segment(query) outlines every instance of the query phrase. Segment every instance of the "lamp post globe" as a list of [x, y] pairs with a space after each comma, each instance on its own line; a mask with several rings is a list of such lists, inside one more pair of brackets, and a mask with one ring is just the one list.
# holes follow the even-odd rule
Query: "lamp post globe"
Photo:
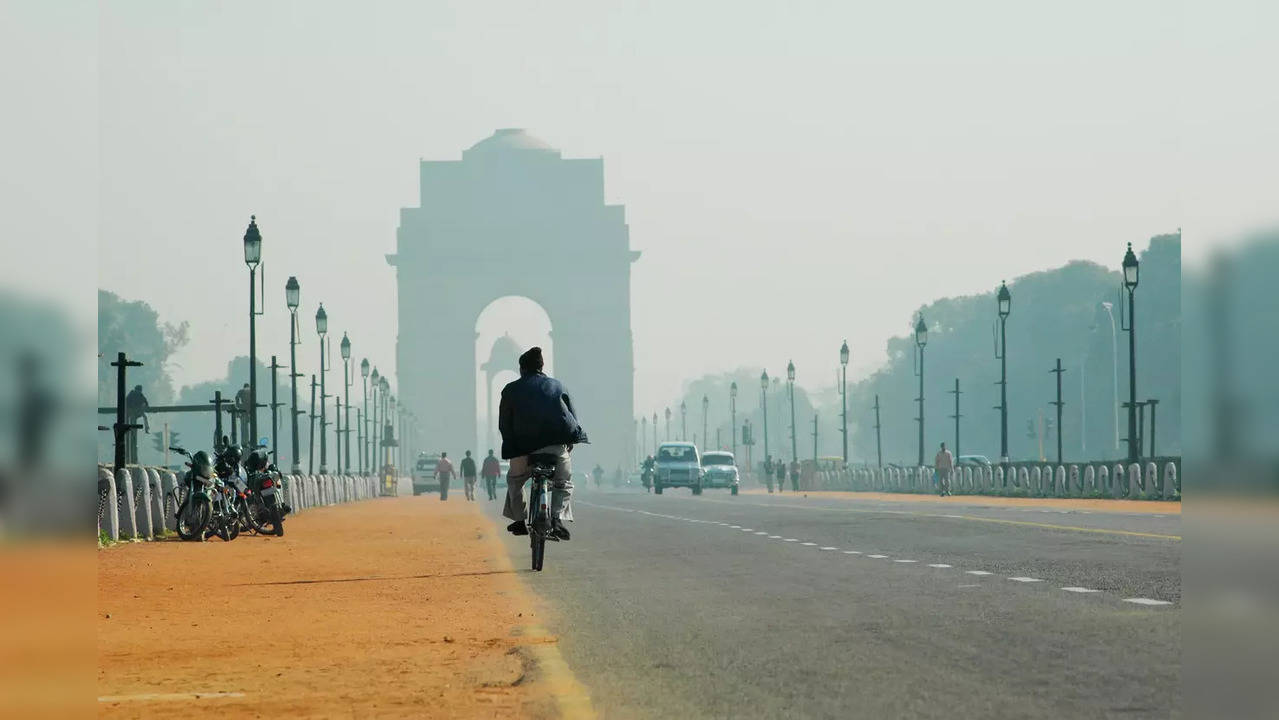
[[345, 360], [349, 360], [351, 353], [351, 344], [346, 333], [344, 332], [342, 340], [340, 344], [340, 349], [341, 357]]
[[794, 382], [795, 378], [795, 367], [793, 361], [789, 361], [787, 368], [787, 378], [788, 382]]
[[1139, 262], [1132, 248], [1131, 242], [1127, 244], [1127, 250], [1122, 263], [1125, 286], [1131, 291], [1137, 287], [1139, 279]]
[[841, 346], [839, 353], [841, 368], [841, 383], [840, 387], [841, 407], [841, 431], [844, 462], [847, 466], [848, 458], [847, 402], [847, 385], [846, 381], [847, 373], [847, 367], [850, 357], [850, 350], [845, 339]]
[[738, 393], [738, 388], [737, 384], [734, 380], [730, 386], [730, 398], [735, 399]]
[[769, 377], [766, 370], [761, 373], [760, 383], [761, 389], [767, 391], [769, 384]]
[[290, 311], [296, 311], [300, 303], [300, 285], [295, 276], [290, 276], [287, 281], [285, 289], [286, 293], [286, 304]]
[[921, 314], [914, 329], [916, 343], [921, 349], [927, 344], [928, 334], [928, 328]]
[[327, 334], [328, 326], [328, 321], [327, 314], [321, 302], [316, 313], [315, 318], [317, 334], [322, 338]]
[[839, 353], [840, 363], [843, 366], [847, 366], [850, 358], [850, 350], [846, 340], [845, 340], [841, 346]]
[[1001, 282], [1001, 286], [997, 294], [998, 315], [1002, 318], [1006, 318], [1010, 315], [1011, 305], [1011, 295], [1006, 285], [1006, 282]]
[[380, 379], [381, 377], [376, 367], [374, 367], [371, 374], [371, 381], [375, 388], [380, 388]]
[[361, 360], [360, 369], [362, 377], [367, 378], [370, 376], [370, 365], [366, 357], [365, 359]]
[[763, 419], [764, 435], [764, 454], [766, 459], [770, 457], [768, 450], [768, 415], [767, 402], [769, 382], [769, 378], [766, 369], [761, 374], [760, 380], [761, 394], [761, 411]]
[[252, 215], [250, 223], [243, 237], [244, 255], [244, 260], [247, 266], [251, 269], [255, 269], [260, 262], [261, 258], [261, 252], [262, 238], [258, 227], [256, 224], [256, 216]]

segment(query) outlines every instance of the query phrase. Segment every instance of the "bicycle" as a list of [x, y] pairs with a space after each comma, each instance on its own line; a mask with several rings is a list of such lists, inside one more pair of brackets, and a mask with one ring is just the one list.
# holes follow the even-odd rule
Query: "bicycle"
[[532, 570], [542, 572], [547, 538], [557, 543], [558, 539], [552, 532], [549, 485], [554, 476], [557, 459], [554, 455], [544, 454], [535, 454], [528, 459], [531, 467], [531, 484], [526, 525], [529, 533], [531, 548]]

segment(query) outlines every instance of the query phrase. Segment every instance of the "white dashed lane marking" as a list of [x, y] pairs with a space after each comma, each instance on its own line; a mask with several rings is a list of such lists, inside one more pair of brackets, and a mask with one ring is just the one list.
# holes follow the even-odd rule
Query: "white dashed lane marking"
[[[688, 518], [633, 509], [583, 503], [587, 505], [631, 513], [638, 513], [654, 517], [692, 523], [716, 525], [789, 543], [798, 543], [805, 547], [817, 547], [817, 542], [806, 541], [802, 542], [797, 538], [783, 538], [779, 535], [770, 535], [765, 531], [760, 531], [719, 521]], [[1151, 598], [1136, 597], [1123, 598], [1123, 602], [1152, 607], [1172, 606], [1174, 602]], [[1060, 587], [1062, 591], [1078, 594], [1100, 594], [1101, 590], [1077, 586]], [[902, 558], [894, 559], [885, 554], [869, 554], [864, 557], [875, 559], [890, 559], [893, 563], [904, 564], [916, 564], [918, 560]], [[1007, 580], [1027, 584], [1042, 583], [1043, 579], [1025, 576], [1010, 576]], [[848, 555], [863, 555], [862, 551], [852, 550], [841, 550], [834, 546], [823, 546], [817, 549], [824, 551], [838, 551]], [[992, 572], [981, 570], [966, 570], [966, 574], [976, 576], [992, 576]], [[942, 563], [927, 563], [928, 567], [940, 569], [952, 568], [952, 564]], [[980, 584], [960, 584], [958, 588], [980, 588]], [[961, 515], [942, 515], [949, 518], [964, 519]], [[1052, 510], [1039, 510], [1039, 512], [1061, 512]]]

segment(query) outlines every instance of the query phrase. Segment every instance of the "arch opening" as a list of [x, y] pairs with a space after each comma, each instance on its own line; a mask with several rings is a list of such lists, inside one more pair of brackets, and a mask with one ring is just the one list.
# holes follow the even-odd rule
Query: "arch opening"
[[513, 295], [497, 298], [484, 307], [476, 318], [474, 358], [476, 412], [477, 424], [475, 428], [476, 453], [481, 455], [490, 448], [499, 451], [500, 437], [497, 426], [500, 392], [505, 385], [518, 377], [518, 356], [533, 346], [542, 347], [546, 373], [554, 374], [554, 346], [551, 321], [548, 313], [540, 304], [526, 297]]

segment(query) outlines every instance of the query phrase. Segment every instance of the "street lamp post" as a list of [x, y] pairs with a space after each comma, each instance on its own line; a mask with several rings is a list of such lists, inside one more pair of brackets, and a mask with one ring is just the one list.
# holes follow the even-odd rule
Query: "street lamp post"
[[1001, 447], [1000, 458], [1001, 465], [1006, 466], [1009, 461], [1008, 438], [1007, 376], [1006, 349], [1006, 322], [1011, 310], [1011, 296], [1005, 282], [1001, 282], [1001, 286], [997, 294], [997, 310], [1000, 323], [998, 357], [1001, 362], [1001, 378], [1000, 382], [1001, 394], [1000, 406], [1001, 420]]
[[327, 432], [325, 378], [325, 339], [328, 327], [327, 314], [321, 302], [315, 317], [317, 334], [319, 338], [320, 352], [320, 441], [320, 474], [327, 474]]
[[301, 474], [299, 437], [298, 432], [298, 417], [300, 413], [297, 406], [297, 378], [301, 376], [297, 369], [296, 347], [298, 343], [297, 338], [297, 312], [300, 302], [300, 285], [295, 277], [291, 276], [286, 283], [286, 303], [290, 312], [290, 364], [291, 392], [292, 472], [295, 476]]
[[682, 400], [680, 405], [681, 421], [681, 440], [687, 442], [686, 416], [687, 410], [686, 402]]
[[350, 376], [350, 366], [351, 344], [345, 331], [340, 345], [340, 349], [344, 367], [344, 402], [345, 408], [343, 421], [345, 428], [345, 435], [344, 442], [346, 457], [345, 467], [346, 474], [350, 475], [351, 452], [350, 436], [351, 432], [350, 423], [350, 401], [349, 394], [351, 385]]
[[730, 427], [732, 438], [732, 453], [735, 459], [737, 455], [737, 429], [735, 416], [736, 410], [736, 399], [738, 391], [738, 386], [734, 380], [730, 386]]
[[647, 454], [648, 426], [648, 420], [647, 416], [641, 417], [641, 452], [640, 454], [646, 458]]
[[381, 475], [380, 451], [378, 441], [380, 430], [379, 422], [380, 412], [380, 404], [381, 376], [375, 366], [371, 375], [371, 380], [373, 395], [373, 410], [371, 424], [370, 461], [371, 469], [376, 475]]
[[847, 367], [850, 357], [850, 349], [845, 339], [841, 346], [839, 355], [841, 367], [841, 387], [840, 391], [841, 403], [841, 414], [843, 454], [843, 460], [846, 467], [849, 460], [848, 448], [847, 403], [846, 395], [847, 391]]
[[670, 431], [670, 421], [672, 413], [670, 407], [668, 406], [664, 410], [665, 426], [665, 439], [669, 442], [671, 438]]
[[658, 450], [658, 434], [657, 430], [658, 426], [658, 416], [655, 411], [652, 416], [652, 427], [653, 443], [654, 455], [656, 455]]
[[791, 415], [790, 430], [793, 462], [797, 462], [797, 449], [794, 394], [795, 368], [793, 361], [789, 361], [787, 368], [787, 378]]
[[928, 332], [926, 324], [921, 314], [915, 327], [915, 340], [918, 351], [918, 363], [917, 374], [920, 380], [918, 401], [919, 409], [919, 418], [918, 464], [919, 468], [924, 465], [924, 445], [925, 423], [924, 400], [924, 349], [926, 345]]
[[248, 424], [251, 441], [256, 446], [259, 437], [257, 432], [256, 335], [256, 318], [259, 313], [256, 307], [256, 296], [257, 290], [256, 269], [260, 262], [262, 239], [254, 215], [243, 237], [244, 262], [250, 270], [249, 321], [249, 354], [250, 388]]
[[361, 360], [360, 369], [363, 388], [362, 412], [358, 418], [362, 432], [360, 444], [361, 452], [360, 462], [361, 474], [368, 474], [369, 466], [367, 449], [368, 437], [367, 425], [368, 421], [368, 380], [370, 372], [370, 365], [367, 358]]
[[766, 370], [761, 373], [760, 384], [761, 388], [764, 440], [764, 451], [766, 459], [769, 458], [768, 439], [768, 424], [767, 399], [769, 380]]
[[1127, 251], [1122, 262], [1124, 286], [1128, 294], [1128, 323], [1125, 329], [1129, 334], [1129, 381], [1130, 398], [1128, 406], [1128, 457], [1131, 462], [1139, 459], [1141, 447], [1138, 443], [1137, 420], [1135, 342], [1135, 315], [1134, 292], [1139, 280], [1139, 263], [1132, 249], [1131, 243], [1128, 243]]
[[703, 412], [703, 430], [702, 437], [703, 447], [710, 446], [708, 434], [708, 418], [709, 400], [708, 395], [704, 394], [702, 402]]

